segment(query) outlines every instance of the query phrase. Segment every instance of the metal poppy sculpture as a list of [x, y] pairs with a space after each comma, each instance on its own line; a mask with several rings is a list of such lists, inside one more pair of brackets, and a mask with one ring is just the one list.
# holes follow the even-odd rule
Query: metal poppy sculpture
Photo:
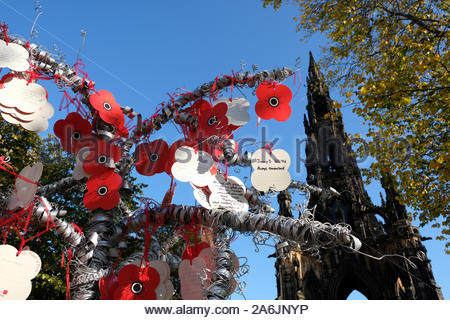
[[[9, 230], [14, 230], [21, 240], [18, 256], [23, 253], [25, 243], [53, 229], [66, 243], [68, 248], [62, 252], [68, 259], [66, 274], [69, 299], [94, 299], [100, 290], [102, 299], [170, 299], [174, 291], [171, 275], [179, 274], [181, 296], [186, 299], [224, 299], [231, 295], [239, 285], [238, 277], [245, 272], [230, 247], [234, 234], [228, 230], [252, 233], [266, 232], [308, 253], [333, 245], [343, 245], [358, 251], [360, 245], [347, 226], [325, 224], [315, 221], [272, 216], [274, 210], [262, 194], [282, 191], [294, 187], [326, 193], [318, 187], [307, 189], [304, 184], [293, 184], [288, 172], [290, 161], [283, 150], [261, 146], [252, 156], [245, 143], [238, 144], [233, 135], [251, 121], [250, 100], [232, 96], [233, 86], [241, 89], [257, 87], [256, 117], [266, 120], [287, 121], [291, 115], [292, 91], [282, 83], [294, 73], [288, 68], [254, 73], [247, 72], [219, 77], [190, 92], [185, 91], [172, 94], [170, 102], [161, 103], [157, 111], [146, 119], [128, 107], [122, 107], [108, 90], [96, 91], [94, 83], [80, 67], [80, 61], [71, 67], [54, 59], [51, 54], [19, 39], [8, 37], [7, 32], [0, 32], [0, 67], [6, 68], [0, 82], [0, 110], [4, 120], [33, 132], [45, 131], [54, 109], [49, 103], [46, 89], [36, 82], [46, 81], [63, 89], [65, 98], [77, 109], [54, 123], [53, 130], [65, 152], [75, 155], [76, 163], [71, 176], [43, 186], [37, 185], [43, 166], [27, 167], [17, 174], [13, 164], [9, 163], [4, 155], [0, 155], [0, 170], [16, 177], [15, 190], [4, 201], [9, 204], [0, 212], [0, 233], [6, 241]], [[140, 208], [133, 213], [127, 206], [123, 196], [128, 189], [133, 168], [152, 184], [155, 175], [169, 174], [166, 193], [160, 203], [150, 198], [142, 198]], [[80, 227], [65, 219], [66, 211], [55, 207], [45, 198], [54, 195], [58, 190], [80, 190], [84, 192], [83, 204], [91, 213], [89, 225]], [[175, 181], [189, 183], [200, 206], [174, 205]], [[228, 174], [229, 166], [253, 167], [251, 184]], [[156, 136], [158, 131], [168, 123], [174, 123], [182, 134], [170, 142]], [[121, 255], [127, 247], [127, 239], [132, 235], [143, 242], [142, 249], [119, 262]], [[170, 224], [175, 231], [161, 244], [154, 235], [156, 230], [166, 230]], [[170, 253], [170, 248], [182, 238], [187, 246], [181, 257]], [[5, 280], [0, 269], [0, 287], [13, 285]], [[271, 155], [279, 156], [279, 162], [270, 160]], [[70, 267], [76, 269], [70, 280]], [[227, 88], [231, 88], [229, 97], [224, 93]], [[30, 228], [31, 224], [47, 228]], [[0, 300], [9, 298], [0, 294]], [[125, 116], [130, 120], [126, 125]]]

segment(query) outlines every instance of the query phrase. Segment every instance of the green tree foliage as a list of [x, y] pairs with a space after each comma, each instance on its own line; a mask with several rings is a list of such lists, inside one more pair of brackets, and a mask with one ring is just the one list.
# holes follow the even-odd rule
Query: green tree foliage
[[[21, 131], [20, 127], [11, 125], [1, 120], [0, 123], [0, 156], [10, 157], [10, 163], [14, 163], [15, 169], [22, 168], [31, 163], [37, 158], [38, 154], [37, 149], [41, 140], [37, 134], [22, 130]], [[6, 193], [14, 187], [14, 176], [6, 173], [5, 171], [0, 174], [0, 193]]]
[[[44, 139], [33, 133], [23, 130], [19, 127], [8, 124], [0, 120], [0, 155], [10, 156], [10, 163], [17, 173], [25, 166], [40, 161], [44, 164], [44, 170], [40, 181], [41, 185], [49, 184], [71, 175], [75, 162], [74, 156], [63, 152], [58, 139], [51, 135]], [[40, 273], [33, 281], [33, 289], [29, 299], [40, 299], [44, 300], [57, 299], [65, 299], [66, 289], [66, 269], [61, 267], [61, 260], [62, 254], [66, 247], [65, 243], [51, 230], [37, 239], [27, 243], [32, 251], [36, 252], [40, 257], [42, 262], [42, 268]], [[60, 190], [47, 199], [61, 209], [67, 210], [67, 214], [64, 218], [69, 222], [73, 222], [82, 228], [86, 228], [91, 214], [83, 205], [85, 182], [74, 187]], [[133, 210], [137, 209], [138, 205], [136, 197], [143, 194], [142, 190], [147, 185], [135, 183], [136, 178], [130, 177], [131, 191], [125, 198], [125, 203]], [[14, 189], [14, 176], [3, 171], [0, 175], [0, 193], [4, 196]], [[128, 237], [127, 242], [128, 247], [123, 257], [139, 250], [143, 242], [142, 235]], [[20, 243], [19, 238], [11, 233], [6, 241], [17, 248]]]
[[[370, 142], [368, 148], [360, 148], [358, 152], [369, 154], [377, 159], [365, 173], [367, 177], [380, 179], [390, 172], [396, 177], [395, 186], [400, 193], [402, 202], [411, 207], [423, 225], [432, 221], [434, 227], [442, 228], [441, 240], [450, 240], [449, 190], [450, 162], [449, 150], [450, 146], [449, 132], [450, 116], [450, 76], [449, 29], [450, 25], [449, 2], [444, 0], [427, 1], [419, 0], [303, 0], [297, 2], [301, 16], [293, 18], [298, 22], [297, 29], [307, 38], [316, 32], [324, 33], [330, 41], [325, 49], [325, 58], [320, 62], [327, 70], [327, 79], [331, 86], [337, 86], [347, 98], [347, 103], [355, 105], [353, 111], [364, 118], [368, 127]], [[263, 0], [265, 6], [281, 7], [282, 0]], [[445, 245], [450, 249], [450, 241]]]

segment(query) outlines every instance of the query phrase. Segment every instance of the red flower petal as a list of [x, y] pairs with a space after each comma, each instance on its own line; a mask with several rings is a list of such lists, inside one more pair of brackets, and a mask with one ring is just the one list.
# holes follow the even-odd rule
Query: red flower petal
[[197, 116], [203, 112], [208, 110], [212, 108], [211, 104], [207, 101], [202, 99], [198, 100], [197, 100], [191, 107], [184, 110], [194, 116]]
[[158, 287], [160, 281], [160, 276], [156, 269], [149, 267], [140, 269], [139, 267], [133, 264], [129, 264], [122, 268], [118, 276], [118, 285], [113, 294], [113, 298], [117, 300], [156, 300], [156, 294], [154, 290]]
[[140, 268], [137, 266], [133, 264], [128, 264], [121, 269], [118, 275], [118, 284], [121, 285], [125, 286], [139, 280], [139, 274]]
[[119, 131], [123, 126], [125, 122], [124, 116], [120, 106], [115, 100], [114, 96], [110, 92], [106, 90], [101, 90], [96, 93], [90, 95], [89, 100], [93, 108], [99, 112], [99, 115], [102, 120], [112, 125]]
[[226, 115], [228, 108], [227, 103], [217, 103], [212, 109], [204, 111], [198, 118], [198, 139], [202, 141], [204, 139], [214, 135], [222, 136], [227, 134], [228, 124], [228, 118]]
[[159, 274], [157, 270], [151, 267], [145, 267], [140, 271], [139, 276], [139, 281], [144, 282], [145, 282], [145, 288], [148, 289], [154, 290], [158, 287], [160, 282], [160, 278]]
[[266, 99], [274, 94], [274, 88], [275, 84], [266, 82], [262, 82], [258, 87], [257, 86], [256, 93], [258, 100], [266, 100]]
[[157, 298], [156, 294], [154, 290], [146, 289], [146, 287], [144, 287], [144, 291], [140, 294], [134, 296], [134, 300], [156, 300]]
[[288, 87], [284, 85], [280, 85], [267, 83], [262, 83], [258, 86], [257, 91], [258, 101], [255, 106], [255, 111], [259, 117], [265, 120], [268, 120], [273, 118], [278, 121], [285, 121], [290, 118], [291, 113], [291, 109], [289, 103], [292, 99], [292, 93]]
[[120, 197], [119, 191], [121, 187], [122, 183], [122, 179], [120, 175], [115, 173], [110, 174], [109, 172], [103, 174], [99, 176], [93, 176], [87, 180], [87, 192], [84, 197], [83, 202], [86, 208], [90, 210], [101, 208], [105, 210], [109, 210], [115, 207], [119, 203]]
[[133, 284], [129, 284], [125, 285], [118, 285], [118, 287], [114, 290], [112, 299], [115, 300], [133, 300], [135, 299], [135, 295], [131, 290], [131, 285]]
[[61, 145], [65, 151], [71, 153], [75, 153], [84, 147], [93, 145], [95, 139], [92, 133], [92, 127], [88, 120], [84, 119], [77, 113], [71, 113], [67, 115], [66, 119], [57, 121], [54, 126], [54, 133], [60, 140]]
[[291, 114], [291, 107], [288, 105], [290, 104], [282, 104], [284, 105], [280, 105], [273, 117], [276, 120], [282, 122], [288, 120]]
[[268, 106], [268, 104], [264, 101], [258, 101], [255, 106], [255, 111], [259, 118], [266, 120], [272, 119], [275, 111], [272, 107]]
[[136, 162], [136, 169], [141, 175], [151, 176], [158, 173], [165, 171], [169, 155], [169, 148], [167, 143], [163, 139], [159, 139], [149, 143], [143, 143], [137, 146], [135, 153], [137, 161]]
[[280, 84], [275, 87], [275, 91], [274, 95], [279, 98], [280, 104], [289, 104], [289, 103], [292, 99], [293, 96], [291, 91], [288, 86], [282, 85]]
[[222, 118], [223, 116], [227, 118], [228, 119], [226, 116], [226, 114], [228, 110], [228, 105], [226, 103], [222, 102], [215, 105], [213, 109], [213, 113]]
[[116, 164], [121, 158], [121, 154], [122, 152], [120, 147], [116, 145], [113, 145], [103, 140], [97, 140], [95, 146], [90, 149], [90, 153], [85, 159], [83, 163], [83, 169], [87, 174], [96, 176], [101, 175], [107, 172], [111, 173], [114, 172], [114, 168], [108, 167], [105, 165], [112, 161]]

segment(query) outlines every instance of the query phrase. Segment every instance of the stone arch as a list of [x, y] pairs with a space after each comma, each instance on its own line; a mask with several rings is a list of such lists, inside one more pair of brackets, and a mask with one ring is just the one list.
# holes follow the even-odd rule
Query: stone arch
[[347, 298], [348, 301], [351, 296], [353, 298], [350, 300], [368, 300], [366, 296], [357, 290], [355, 288], [349, 295]]
[[337, 276], [332, 279], [329, 284], [327, 299], [342, 300], [348, 299], [347, 298], [353, 290], [356, 290], [365, 296], [370, 300], [379, 299], [383, 299], [382, 291], [383, 293], [382, 283], [373, 277], [373, 275], [365, 268], [359, 265], [355, 268], [352, 263], [343, 263], [340, 268], [336, 272]]

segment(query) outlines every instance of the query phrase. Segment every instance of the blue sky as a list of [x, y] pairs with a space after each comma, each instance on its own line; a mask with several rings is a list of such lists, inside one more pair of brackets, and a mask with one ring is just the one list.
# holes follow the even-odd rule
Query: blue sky
[[[260, 70], [286, 66], [295, 69], [296, 61], [299, 56], [301, 83], [288, 79], [285, 84], [294, 92], [299, 89], [292, 102], [293, 114], [287, 122], [265, 121], [261, 124], [267, 128], [267, 139], [281, 138], [277, 146], [288, 150], [294, 159], [295, 139], [305, 139], [303, 124], [306, 102], [305, 76], [308, 65], [308, 52], [312, 51], [318, 60], [321, 56], [320, 46], [326, 44], [326, 40], [318, 34], [306, 43], [300, 41], [293, 18], [297, 13], [296, 6], [284, 5], [279, 12], [263, 8], [260, 0], [194, 1], [56, 1], [42, 0], [44, 14], [39, 19], [37, 40], [32, 40], [52, 51], [54, 44], [64, 52], [68, 64], [74, 64], [81, 42], [80, 29], [87, 30], [86, 43], [81, 55], [91, 78], [96, 82], [96, 88], [110, 90], [120, 104], [130, 106], [147, 117], [153, 114], [157, 105], [163, 101], [170, 101], [166, 93], [173, 93], [179, 88], [190, 90], [221, 75], [240, 70], [242, 60], [248, 70], [254, 63]], [[238, 256], [247, 256], [250, 272], [240, 280], [247, 282], [246, 299], [274, 299], [276, 295], [274, 259], [266, 257], [274, 252], [272, 247], [261, 247], [257, 254], [251, 239], [241, 234], [232, 246]], [[0, 20], [7, 22], [11, 33], [27, 37], [35, 16], [34, 1], [0, 0]], [[450, 257], [445, 255], [443, 243], [435, 240], [425, 242], [437, 282], [442, 288], [445, 297], [450, 296], [450, 280], [448, 276]], [[144, 193], [160, 202], [171, 181], [166, 174], [141, 179], [150, 185]], [[366, 132], [361, 119], [352, 113], [351, 108], [343, 108], [344, 125], [349, 133]], [[191, 188], [188, 184], [178, 183], [174, 203], [194, 204]], [[251, 122], [237, 132], [236, 137], [253, 137], [258, 140], [260, 128], [256, 128], [256, 114], [251, 112]], [[164, 138], [169, 143], [178, 139], [180, 135], [171, 124], [151, 138]], [[49, 100], [57, 109], [61, 99], [61, 93], [50, 83], [43, 83], [49, 92]], [[380, 204], [380, 189], [379, 183], [373, 183], [366, 187], [374, 202]], [[246, 96], [253, 106], [257, 99], [249, 89], [233, 92], [233, 97]], [[293, 179], [305, 181], [305, 169], [302, 165], [300, 172], [295, 172], [295, 158], [290, 171]], [[422, 235], [435, 237], [438, 232], [429, 227], [421, 228]], [[48, 132], [52, 133], [53, 122], [66, 116], [64, 112], [57, 112], [53, 118]], [[245, 181], [250, 169], [244, 169], [239, 172], [230, 171]], [[333, 88], [331, 93], [333, 100], [344, 101]], [[365, 161], [359, 165], [366, 168], [371, 162]], [[233, 299], [240, 298], [234, 294]]]

